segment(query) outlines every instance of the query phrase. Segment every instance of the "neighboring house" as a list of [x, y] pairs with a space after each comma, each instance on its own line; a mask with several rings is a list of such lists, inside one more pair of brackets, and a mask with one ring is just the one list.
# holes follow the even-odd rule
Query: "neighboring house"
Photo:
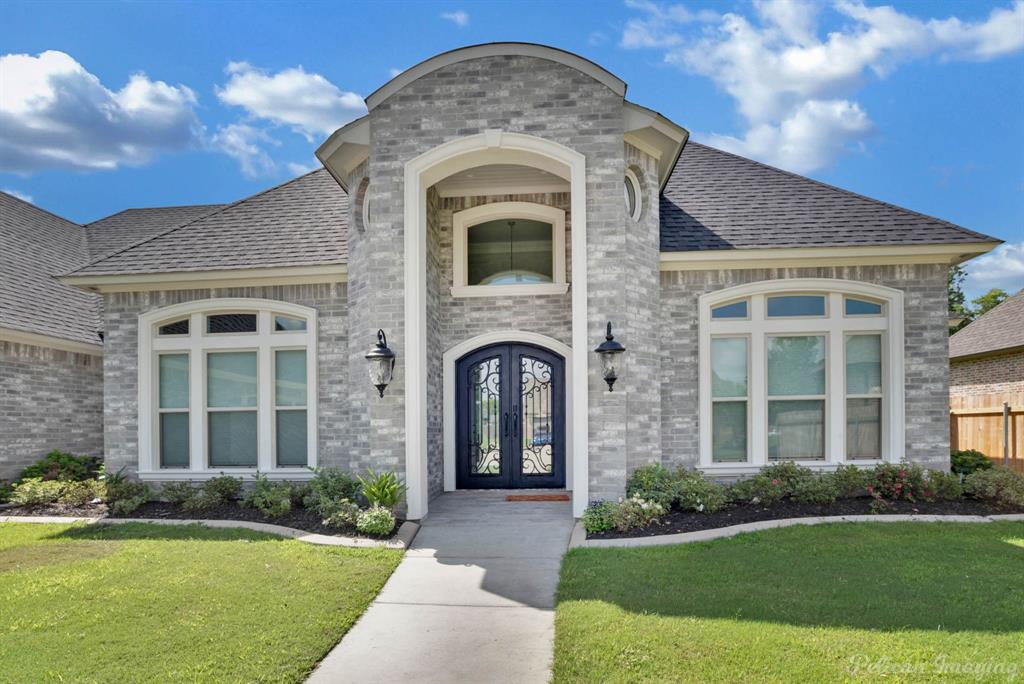
[[[442, 490], [485, 487], [563, 487], [572, 491], [576, 515], [593, 499], [620, 496], [630, 470], [653, 461], [695, 467], [730, 478], [786, 458], [820, 469], [905, 459], [941, 468], [948, 464], [947, 267], [992, 249], [999, 240], [692, 142], [682, 126], [625, 99], [626, 83], [597, 65], [565, 51], [532, 44], [485, 44], [444, 53], [404, 71], [367, 98], [368, 114], [335, 132], [317, 151], [325, 168], [147, 237], [86, 264], [53, 264], [62, 282], [103, 296], [105, 453], [110, 468], [127, 467], [145, 480], [200, 480], [224, 472], [288, 479], [309, 477], [308, 465], [395, 469], [407, 480], [408, 517], [421, 518]], [[380, 397], [366, 358], [380, 328], [397, 357], [393, 376]], [[611, 393], [596, 352], [609, 324], [625, 350]]]
[[68, 221], [9, 194], [0, 192], [0, 395], [0, 480], [16, 477], [19, 471], [53, 449], [103, 456], [103, 391], [101, 297], [58, 282], [53, 275], [77, 268], [116, 249], [195, 215], [208, 212], [214, 207], [171, 207], [155, 209], [132, 209], [84, 226]]
[[1024, 393], [1024, 291], [1023, 289], [950, 337], [949, 347], [950, 367], [950, 397]]

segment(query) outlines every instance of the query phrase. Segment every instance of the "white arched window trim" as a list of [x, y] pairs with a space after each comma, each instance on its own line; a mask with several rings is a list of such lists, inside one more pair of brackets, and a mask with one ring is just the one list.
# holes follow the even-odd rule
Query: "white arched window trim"
[[[453, 286], [450, 292], [456, 297], [508, 296], [565, 294], [569, 287], [566, 279], [565, 240], [565, 211], [551, 206], [527, 202], [499, 202], [476, 206], [453, 214]], [[486, 222], [504, 219], [519, 219], [534, 220], [551, 224], [553, 233], [552, 238], [553, 282], [547, 283], [504, 285], [468, 285], [467, 271], [468, 257], [468, 232], [471, 227]]]
[[[699, 298], [699, 467], [712, 474], [749, 474], [768, 464], [767, 419], [766, 337], [774, 334], [823, 335], [826, 339], [825, 461], [797, 461], [803, 465], [828, 470], [842, 464], [875, 465], [880, 460], [846, 460], [846, 409], [845, 335], [860, 333], [876, 333], [882, 336], [882, 462], [900, 462], [905, 452], [904, 399], [904, 295], [899, 290], [863, 282], [828, 279], [790, 279], [750, 283], [705, 294]], [[712, 405], [711, 340], [715, 337], [744, 337], [748, 338], [748, 403], [747, 462], [719, 463], [712, 462]], [[767, 318], [766, 298], [777, 294], [820, 294], [826, 297], [826, 315], [822, 317]], [[883, 303], [881, 315], [844, 316], [844, 299], [848, 295]], [[747, 316], [741, 319], [711, 319], [711, 309], [741, 299], [749, 301]]]
[[[162, 480], [201, 480], [227, 473], [248, 479], [258, 471], [273, 479], [304, 479], [313, 475], [306, 467], [276, 467], [275, 440], [274, 351], [306, 349], [306, 372], [307, 466], [317, 466], [317, 312], [312, 308], [276, 300], [243, 298], [217, 298], [182, 303], [147, 312], [139, 316], [138, 340], [139, 474], [141, 479]], [[257, 351], [257, 441], [258, 455], [256, 467], [212, 467], [208, 465], [206, 442], [206, 354], [219, 351]], [[159, 402], [159, 355], [174, 352], [187, 353], [189, 357], [189, 468], [160, 468], [157, 433]], [[257, 331], [253, 333], [206, 334], [205, 316], [219, 313], [254, 313], [257, 317]], [[305, 319], [306, 331], [273, 331], [275, 314]], [[158, 326], [189, 317], [189, 335], [158, 336]]]

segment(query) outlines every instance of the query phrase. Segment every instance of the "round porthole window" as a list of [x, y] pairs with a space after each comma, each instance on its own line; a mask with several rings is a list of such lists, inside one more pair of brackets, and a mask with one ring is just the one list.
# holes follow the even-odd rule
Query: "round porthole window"
[[624, 184], [625, 206], [627, 214], [631, 217], [633, 221], [639, 221], [642, 211], [642, 195], [639, 180], [633, 171], [627, 169], [624, 180]]

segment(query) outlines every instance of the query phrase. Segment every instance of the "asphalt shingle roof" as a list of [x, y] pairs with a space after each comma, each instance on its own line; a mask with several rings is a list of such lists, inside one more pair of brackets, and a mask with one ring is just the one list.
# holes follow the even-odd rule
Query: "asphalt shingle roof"
[[982, 354], [1020, 347], [1024, 347], [1024, 290], [1022, 290], [951, 336], [949, 341], [950, 357], [955, 358]]
[[106, 275], [180, 272], [285, 266], [343, 264], [346, 260], [348, 196], [325, 169], [319, 169], [275, 187], [213, 211], [186, 223], [155, 234], [73, 271], [69, 275]]
[[51, 275], [81, 266], [88, 261], [85, 228], [6, 193], [0, 192], [0, 327], [92, 344], [100, 344], [99, 332], [101, 324], [99, 296], [57, 282]]
[[94, 260], [171, 228], [196, 219], [224, 206], [219, 204], [199, 205], [127, 209], [85, 225], [89, 255], [90, 260]]
[[944, 221], [850, 192], [751, 160], [690, 141], [686, 145], [660, 199], [661, 251], [684, 251], [800, 247], [963, 243], [998, 240]]

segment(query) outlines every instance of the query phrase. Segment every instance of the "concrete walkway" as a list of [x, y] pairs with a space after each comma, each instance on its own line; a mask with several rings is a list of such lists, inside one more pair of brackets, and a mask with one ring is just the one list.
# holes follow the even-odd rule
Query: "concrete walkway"
[[308, 680], [316, 684], [348, 682], [378, 683], [389, 682], [547, 682], [550, 678], [554, 630], [554, 596], [562, 557], [567, 547], [573, 525], [570, 502], [506, 502], [507, 492], [457, 492], [444, 495], [431, 503], [430, 512], [407, 554], [376, 600], [344, 639], [328, 655]]

